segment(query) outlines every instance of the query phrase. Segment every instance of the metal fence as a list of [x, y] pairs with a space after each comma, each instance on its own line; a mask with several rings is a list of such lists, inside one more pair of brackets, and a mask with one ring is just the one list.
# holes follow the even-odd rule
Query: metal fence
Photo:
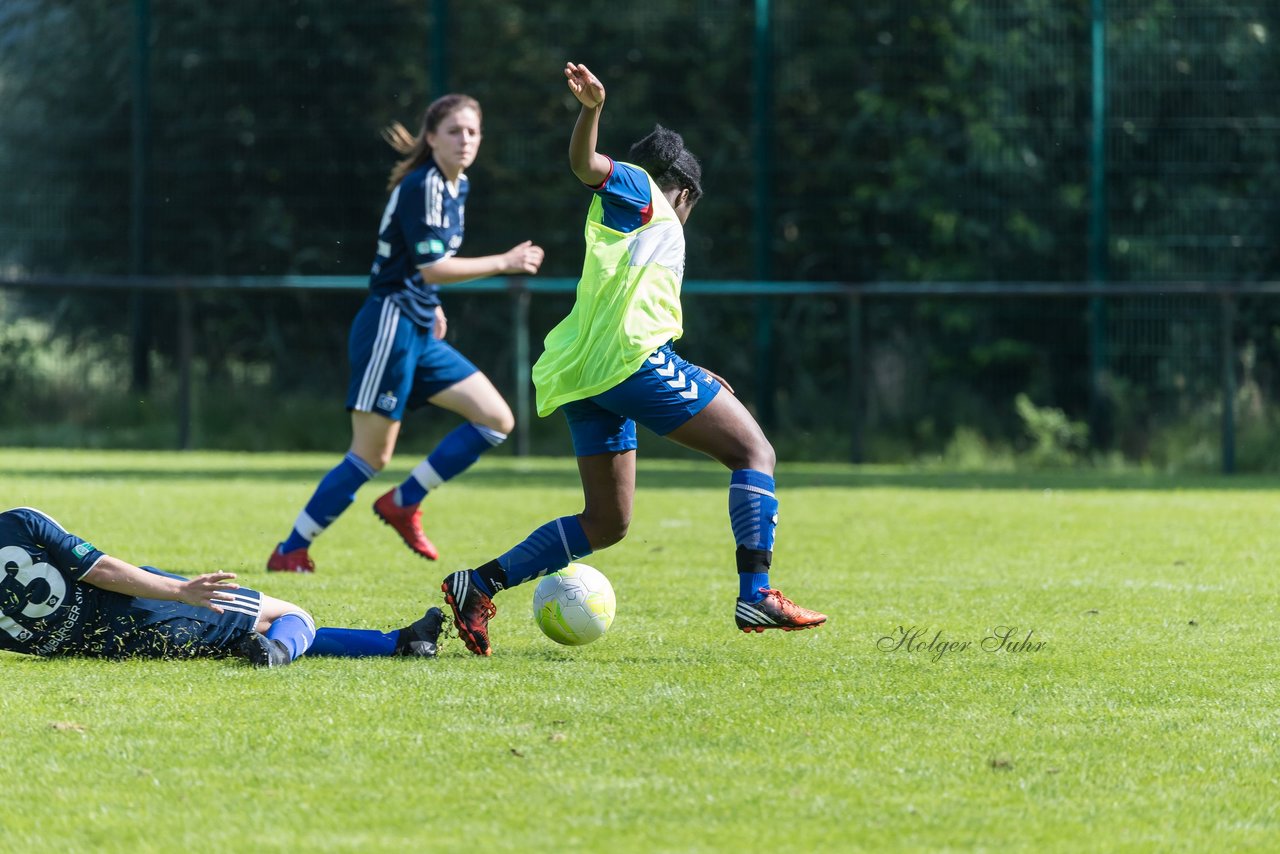
[[[783, 383], [784, 436], [790, 431], [829, 444], [817, 457], [864, 460], [939, 453], [957, 429], [971, 428], [988, 437], [1018, 438], [1020, 428], [1012, 402], [1021, 392], [1072, 409], [1081, 420], [1092, 377], [1086, 364], [1095, 301], [1104, 301], [1110, 321], [1128, 331], [1108, 353], [1103, 380], [1111, 406], [1108, 443], [1135, 460], [1152, 457], [1151, 443], [1163, 430], [1181, 433], [1194, 466], [1236, 470], [1237, 420], [1265, 421], [1259, 388], [1272, 380], [1259, 366], [1250, 328], [1240, 320], [1242, 304], [1252, 316], [1280, 314], [1280, 283], [1171, 282], [1114, 284], [1103, 288], [1082, 283], [1028, 282], [877, 283], [693, 281], [686, 283], [690, 340], [681, 348], [698, 359], [734, 352], [737, 358], [707, 363], [731, 378], [750, 374], [760, 357], [748, 335], [754, 311], [744, 299], [767, 296], [784, 309], [776, 320], [784, 341], [794, 336], [834, 336], [842, 342], [841, 359], [815, 371], [803, 346], [769, 349]], [[174, 426], [169, 441], [175, 447], [221, 446], [199, 413], [236, 410], [247, 420], [262, 398], [251, 394], [238, 403], [236, 390], [257, 386], [286, 414], [301, 398], [335, 411], [345, 383], [341, 325], [309, 326], [297, 300], [340, 298], [354, 306], [366, 287], [357, 277], [149, 277], [43, 276], [7, 282], [11, 293], [25, 291], [49, 305], [90, 295], [116, 302], [130, 294], [151, 293], [162, 299], [170, 337], [152, 363], [168, 409], [158, 419]], [[541, 334], [567, 306], [575, 280], [511, 278], [452, 286], [451, 329], [464, 330], [462, 346], [510, 399], [517, 416], [513, 452], [524, 455], [533, 449], [530, 368]], [[123, 334], [115, 343], [117, 358], [94, 351], [69, 361], [76, 375], [31, 372], [56, 397], [97, 385], [101, 401], [126, 384]], [[248, 300], [261, 323], [255, 337], [276, 343], [250, 358], [218, 348], [219, 318], [203, 310], [212, 296], [228, 294]], [[300, 363], [263, 304], [284, 296], [288, 326], [321, 335], [329, 345], [329, 359]], [[950, 335], [968, 337], [967, 365], [936, 372], [928, 348]], [[23, 388], [24, 377], [0, 375], [21, 407], [10, 411], [38, 430], [45, 429], [31, 411], [39, 392]], [[708, 328], [697, 307], [729, 301], [745, 306], [736, 329], [721, 306]], [[94, 394], [82, 394], [81, 420], [95, 421]], [[757, 410], [760, 402], [746, 388], [746, 402]], [[42, 342], [28, 341], [17, 345], [36, 352]], [[1250, 458], [1251, 469], [1266, 462]]]

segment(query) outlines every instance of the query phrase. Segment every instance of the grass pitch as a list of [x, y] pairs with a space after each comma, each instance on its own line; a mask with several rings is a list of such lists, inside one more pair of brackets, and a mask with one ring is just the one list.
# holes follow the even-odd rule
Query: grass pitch
[[[0, 654], [4, 797], [2, 849], [65, 851], [397, 851], [598, 850], [624, 851], [1075, 850], [1273, 849], [1280, 844], [1276, 520], [1280, 480], [1171, 480], [1139, 475], [957, 475], [831, 466], [782, 466], [774, 582], [800, 603], [828, 612], [830, 624], [813, 632], [743, 636], [732, 628], [735, 587], [724, 472], [702, 462], [645, 460], [642, 452], [634, 522], [628, 540], [586, 560], [610, 576], [620, 604], [610, 635], [587, 648], [556, 647], [535, 629], [529, 614], [532, 585], [498, 595], [492, 660], [475, 659], [453, 638], [436, 661], [305, 659], [281, 671], [255, 671], [237, 663], [43, 661]], [[0, 450], [0, 506], [36, 505], [113, 555], [179, 572], [238, 571], [241, 582], [308, 608], [321, 624], [395, 629], [437, 602], [443, 574], [494, 557], [546, 520], [581, 508], [574, 461], [489, 459], [426, 499], [426, 528], [444, 553], [436, 565], [414, 558], [368, 507], [413, 461], [399, 459], [315, 545], [316, 576], [267, 576], [263, 563], [335, 456], [102, 453]]]

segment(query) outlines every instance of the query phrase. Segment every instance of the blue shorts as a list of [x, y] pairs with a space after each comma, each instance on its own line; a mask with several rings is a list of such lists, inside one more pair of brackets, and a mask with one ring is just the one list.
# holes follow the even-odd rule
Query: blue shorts
[[564, 404], [561, 408], [569, 424], [576, 456], [587, 456], [612, 452], [637, 449], [636, 422], [660, 435], [666, 435], [687, 422], [705, 407], [721, 389], [721, 384], [703, 370], [680, 357], [669, 342], [656, 350], [635, 373], [614, 387], [592, 397]]
[[402, 420], [407, 409], [416, 409], [425, 405], [431, 397], [477, 372], [477, 367], [445, 341], [436, 339], [430, 326], [424, 327], [409, 319], [393, 301], [380, 296], [370, 296], [357, 314], [352, 326], [349, 339], [350, 382], [346, 403], [347, 410], [376, 413], [396, 421]]
[[[238, 643], [254, 630], [258, 621], [262, 595], [259, 591], [242, 587], [232, 592], [235, 601], [223, 602], [224, 612], [220, 614], [208, 609], [179, 602], [117, 595], [104, 600], [102, 611], [90, 618], [93, 625], [78, 642], [63, 648], [59, 653], [99, 658], [218, 658], [230, 654]], [[150, 573], [174, 578], [184, 578], [152, 567], [141, 567]]]

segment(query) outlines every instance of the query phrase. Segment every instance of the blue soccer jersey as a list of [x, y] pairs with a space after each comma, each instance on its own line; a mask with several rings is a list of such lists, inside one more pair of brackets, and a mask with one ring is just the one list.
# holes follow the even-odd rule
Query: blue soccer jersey
[[469, 188], [468, 179], [462, 174], [452, 190], [434, 162], [430, 161], [408, 174], [393, 191], [387, 203], [380, 225], [376, 257], [371, 270], [370, 287], [373, 293], [387, 297], [397, 304], [407, 317], [424, 326], [433, 322], [435, 307], [440, 304], [437, 287], [424, 282], [419, 269], [456, 254], [463, 241], [465, 203]]
[[653, 214], [653, 208], [649, 177], [644, 171], [630, 164], [614, 161], [610, 158], [610, 173], [599, 186], [590, 187], [601, 199], [603, 210], [602, 224], [616, 231], [629, 233], [649, 222]]
[[[0, 513], [0, 650], [43, 656], [71, 655], [114, 658], [134, 656], [164, 658], [224, 655], [233, 644], [254, 629], [261, 609], [261, 593], [242, 587], [231, 592], [233, 599], [221, 602], [223, 614], [179, 602], [133, 597], [97, 587], [81, 580], [105, 554], [91, 544], [71, 534], [46, 514], [31, 508], [18, 508]], [[149, 567], [141, 568], [156, 575], [170, 575]]]
[[50, 655], [80, 640], [92, 614], [98, 611], [96, 600], [107, 592], [79, 581], [104, 554], [91, 544], [69, 533], [50, 517], [31, 508], [17, 508], [0, 514], [0, 649], [36, 655]]

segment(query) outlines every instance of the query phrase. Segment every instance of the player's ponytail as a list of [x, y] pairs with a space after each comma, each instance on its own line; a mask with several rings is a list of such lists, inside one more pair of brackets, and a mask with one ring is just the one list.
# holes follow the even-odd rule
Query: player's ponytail
[[662, 190], [681, 189], [688, 190], [690, 204], [697, 202], [703, 192], [701, 185], [701, 166], [697, 159], [685, 146], [681, 134], [656, 124], [654, 130], [631, 147], [627, 160], [644, 169]]
[[476, 99], [464, 94], [449, 94], [436, 99], [427, 108], [424, 114], [420, 131], [417, 136], [412, 135], [401, 123], [395, 122], [383, 129], [382, 138], [404, 157], [396, 163], [389, 175], [387, 190], [392, 191], [410, 173], [426, 162], [431, 156], [431, 149], [427, 142], [427, 135], [434, 132], [443, 120], [455, 111], [468, 108], [474, 110], [478, 117], [482, 117], [480, 105]]

